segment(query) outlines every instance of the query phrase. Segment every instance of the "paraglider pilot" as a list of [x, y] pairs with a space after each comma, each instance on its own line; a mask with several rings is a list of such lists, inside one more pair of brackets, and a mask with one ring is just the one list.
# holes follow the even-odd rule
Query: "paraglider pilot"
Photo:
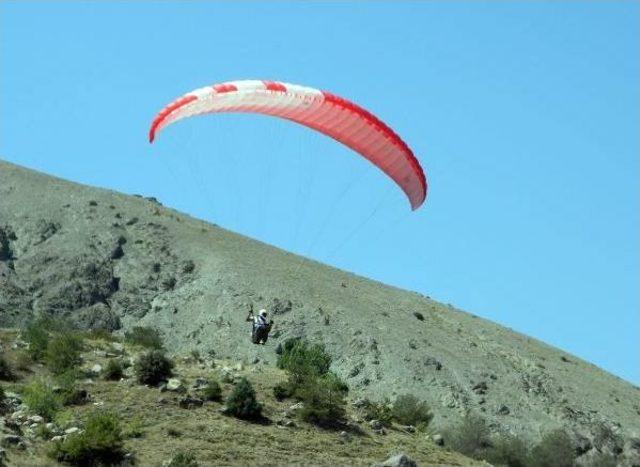
[[253, 344], [261, 344], [263, 345], [267, 342], [269, 333], [273, 324], [273, 320], [267, 321], [267, 312], [265, 309], [261, 309], [256, 317], [254, 313], [252, 304], [249, 308], [249, 313], [246, 319], [247, 322], [252, 322], [252, 330], [251, 339]]

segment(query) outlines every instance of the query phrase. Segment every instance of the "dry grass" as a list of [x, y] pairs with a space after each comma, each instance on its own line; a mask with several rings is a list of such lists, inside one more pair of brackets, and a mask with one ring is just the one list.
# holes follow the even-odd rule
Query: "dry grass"
[[[341, 442], [338, 431], [324, 430], [296, 420], [296, 426], [285, 428], [274, 424], [294, 401], [287, 400], [278, 403], [273, 396], [273, 387], [287, 378], [282, 371], [271, 367], [247, 365], [239, 374], [250, 380], [256, 391], [259, 401], [264, 404], [264, 413], [273, 423], [269, 424], [257, 424], [225, 416], [218, 411], [224, 405], [214, 402], [205, 402], [204, 406], [194, 409], [183, 409], [178, 406], [180, 395], [131, 383], [132, 379], [114, 382], [97, 379], [88, 388], [93, 403], [65, 409], [75, 418], [81, 420], [98, 405], [116, 412], [121, 416], [125, 431], [128, 424], [135, 424], [143, 436], [126, 440], [124, 449], [134, 453], [138, 466], [159, 466], [178, 450], [194, 452], [201, 466], [250, 465], [315, 465], [320, 466], [367, 465], [384, 460], [392, 453], [406, 452], [421, 465], [442, 465], [465, 466], [479, 464], [463, 456], [442, 450], [425, 439], [424, 435], [407, 433], [392, 429], [385, 435], [374, 435], [363, 422], [361, 435], [353, 434], [350, 442]], [[37, 440], [27, 452], [10, 451], [11, 465], [47, 466], [56, 464], [46, 458], [47, 441]], [[195, 378], [207, 378], [217, 375], [217, 369], [202, 369], [199, 364], [177, 359], [175, 373], [190, 387]], [[101, 363], [105, 367], [107, 359], [95, 357], [91, 349], [106, 347], [105, 341], [92, 341], [84, 354], [85, 364]], [[14, 389], [37, 376], [41, 376], [44, 369], [35, 367], [33, 374], [23, 374]], [[221, 383], [224, 398], [232, 390], [232, 384]], [[13, 338], [3, 333], [4, 348], [8, 349]], [[216, 368], [238, 363], [216, 360]], [[159, 402], [159, 398], [165, 399], [164, 403]]]

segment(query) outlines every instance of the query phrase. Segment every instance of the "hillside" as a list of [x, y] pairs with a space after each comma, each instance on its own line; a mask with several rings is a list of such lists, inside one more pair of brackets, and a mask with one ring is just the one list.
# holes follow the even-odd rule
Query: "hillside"
[[[380, 399], [410, 392], [429, 402], [435, 414], [434, 427], [447, 427], [468, 411], [483, 415], [494, 430], [504, 430], [533, 441], [552, 428], [565, 427], [583, 448], [585, 460], [595, 452], [595, 434], [604, 427], [625, 437], [624, 457], [629, 466], [638, 459], [640, 426], [640, 389], [580, 359], [528, 337], [420, 295], [398, 289], [310, 261], [163, 207], [156, 200], [75, 184], [0, 161], [0, 327], [14, 327], [41, 313], [71, 317], [81, 329], [100, 328], [120, 333], [138, 324], [160, 329], [171, 352], [178, 354], [197, 349], [204, 353], [214, 349], [217, 358], [275, 363], [274, 348], [288, 337], [301, 337], [324, 343], [333, 358], [332, 369], [346, 381], [353, 394]], [[277, 322], [268, 345], [260, 347], [249, 344], [246, 311], [249, 305], [268, 308]]]
[[[86, 402], [64, 408], [56, 414], [47, 432], [41, 431], [46, 421], [30, 415], [16, 403], [15, 411], [7, 419], [6, 425], [22, 425], [20, 440], [5, 453], [8, 465], [31, 467], [57, 465], [46, 455], [55, 439], [82, 426], [93, 411], [113, 411], [119, 415], [125, 440], [125, 450], [129, 455], [124, 465], [157, 466], [171, 459], [176, 452], [193, 452], [200, 465], [327, 465], [372, 465], [400, 452], [411, 452], [411, 457], [422, 465], [461, 466], [483, 465], [459, 454], [449, 452], [425, 440], [424, 436], [407, 432], [397, 428], [387, 429], [385, 436], [375, 435], [365, 422], [348, 433], [317, 428], [310, 424], [295, 420], [291, 401], [278, 402], [273, 397], [273, 386], [287, 378], [282, 371], [258, 363], [253, 365], [201, 356], [186, 356], [176, 359], [173, 378], [182, 384], [176, 391], [136, 384], [131, 366], [121, 380], [109, 381], [104, 379], [104, 371], [111, 359], [122, 362], [133, 361], [146, 350], [142, 347], [96, 338], [85, 339], [82, 368], [91, 376], [79, 382], [78, 386], [88, 393]], [[246, 376], [256, 390], [257, 398], [264, 406], [265, 423], [252, 423], [221, 414], [222, 402], [202, 401], [204, 383], [213, 377], [221, 382], [223, 397], [232, 391], [234, 381]], [[9, 389], [19, 391], [26, 384], [52, 375], [41, 365], [32, 365], [20, 371], [19, 384], [8, 384]], [[0, 342], [8, 362], [19, 360], [22, 346], [12, 349], [20, 339], [15, 331], [1, 331]], [[357, 417], [357, 410], [349, 405], [350, 418]], [[196, 401], [190, 406], [184, 405], [186, 400]], [[21, 402], [18, 392], [11, 397]]]

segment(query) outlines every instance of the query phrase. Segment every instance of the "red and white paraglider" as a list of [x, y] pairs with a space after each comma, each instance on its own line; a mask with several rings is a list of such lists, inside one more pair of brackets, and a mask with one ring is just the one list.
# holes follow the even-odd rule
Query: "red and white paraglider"
[[396, 133], [377, 117], [356, 104], [328, 92], [297, 85], [272, 81], [245, 80], [227, 82], [194, 90], [177, 99], [158, 113], [152, 123], [148, 139], [153, 142], [158, 132], [173, 122], [192, 116], [211, 113], [242, 112], [270, 115], [293, 121], [316, 130], [333, 138], [357, 152], [377, 166], [399, 185], [408, 197], [414, 211], [424, 202], [427, 192], [427, 184], [423, 170], [410, 148]]

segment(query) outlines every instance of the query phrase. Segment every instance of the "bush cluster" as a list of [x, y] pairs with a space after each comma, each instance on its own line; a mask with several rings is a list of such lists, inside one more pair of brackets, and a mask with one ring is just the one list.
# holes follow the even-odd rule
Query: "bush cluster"
[[279, 400], [289, 397], [294, 397], [302, 401], [304, 408], [300, 412], [300, 418], [322, 426], [330, 426], [340, 424], [345, 416], [345, 397], [348, 391], [346, 384], [333, 373], [329, 371], [332, 359], [321, 344], [311, 344], [301, 339], [290, 339], [277, 349], [278, 355], [277, 366], [288, 373], [288, 381], [284, 384], [279, 384], [274, 387], [274, 396]]
[[210, 379], [207, 384], [203, 391], [203, 396], [205, 400], [212, 401], [220, 401], [222, 398], [222, 390], [220, 385], [217, 380]]
[[235, 386], [231, 393], [226, 400], [226, 412], [229, 414], [241, 419], [250, 420], [259, 420], [262, 416], [262, 405], [257, 401], [255, 391], [250, 383], [246, 378], [242, 378]]
[[173, 456], [169, 463], [168, 462], [167, 467], [198, 467], [199, 465], [197, 461], [194, 453], [190, 452], [178, 451]]
[[32, 412], [50, 421], [59, 409], [61, 405], [59, 398], [55, 394], [51, 385], [45, 379], [37, 379], [24, 387], [22, 393], [23, 400]]
[[9, 381], [13, 381], [16, 375], [12, 366], [4, 356], [0, 354], [0, 380]]
[[1, 385], [0, 387], [0, 415], [4, 414], [7, 408], [6, 405], [6, 395], [3, 387]]
[[28, 352], [33, 361], [41, 361], [45, 354], [49, 341], [49, 320], [43, 318], [38, 319], [28, 323], [22, 333], [22, 337], [29, 345]]
[[291, 385], [295, 387], [312, 377], [322, 376], [328, 372], [331, 364], [331, 356], [327, 354], [323, 346], [319, 344], [310, 344], [306, 341], [301, 339], [288, 339], [281, 348], [277, 360], [277, 367], [288, 372]]
[[69, 436], [63, 441], [56, 442], [49, 451], [49, 455], [57, 461], [82, 466], [112, 465], [121, 460], [124, 454], [123, 447], [123, 436], [119, 418], [115, 413], [96, 411], [90, 415], [84, 426], [84, 431]]
[[367, 420], [378, 420], [384, 427], [390, 427], [393, 420], [393, 416], [392, 407], [387, 399], [381, 402], [376, 402], [368, 400], [365, 400], [363, 407], [364, 413], [364, 418]]
[[558, 429], [545, 434], [537, 445], [533, 447], [530, 454], [531, 464], [537, 467], [573, 467], [575, 464], [576, 454], [569, 436], [564, 430]]
[[459, 425], [452, 429], [445, 431], [445, 442], [453, 449], [475, 459], [488, 461], [493, 465], [516, 467], [574, 467], [576, 458], [576, 452], [569, 436], [564, 430], [558, 429], [546, 433], [538, 443], [530, 449], [525, 442], [515, 436], [508, 434], [499, 434], [491, 437], [489, 428], [485, 420], [478, 415], [468, 414]]
[[142, 354], [134, 364], [134, 372], [139, 383], [143, 384], [156, 385], [165, 380], [172, 375], [172, 371], [174, 364], [171, 360], [167, 358], [162, 350], [155, 349]]
[[300, 412], [300, 417], [304, 420], [322, 426], [330, 427], [342, 423], [346, 415], [345, 402], [346, 389], [344, 384], [337, 376], [332, 373], [328, 373], [322, 376], [306, 380], [297, 390], [296, 395], [304, 402], [303, 407]]
[[124, 368], [123, 364], [120, 360], [116, 359], [110, 359], [107, 363], [104, 370], [103, 374], [103, 378], [107, 380], [116, 381], [120, 380], [124, 374]]
[[87, 400], [87, 392], [77, 386], [77, 379], [80, 375], [80, 372], [76, 369], [72, 370], [69, 370], [59, 375], [54, 379], [57, 386], [56, 395], [60, 404], [64, 406], [84, 404]]
[[50, 340], [44, 353], [44, 360], [47, 367], [53, 374], [58, 375], [74, 369], [81, 363], [81, 352], [83, 348], [83, 338], [78, 334], [66, 332], [54, 336]]
[[420, 400], [412, 394], [400, 395], [393, 404], [392, 413], [392, 418], [399, 423], [405, 425], [410, 425], [418, 427], [426, 427], [433, 418], [433, 414], [426, 402]]
[[163, 340], [159, 331], [153, 328], [140, 326], [135, 326], [132, 330], [125, 333], [125, 341], [133, 344], [152, 349], [160, 350], [164, 348]]

